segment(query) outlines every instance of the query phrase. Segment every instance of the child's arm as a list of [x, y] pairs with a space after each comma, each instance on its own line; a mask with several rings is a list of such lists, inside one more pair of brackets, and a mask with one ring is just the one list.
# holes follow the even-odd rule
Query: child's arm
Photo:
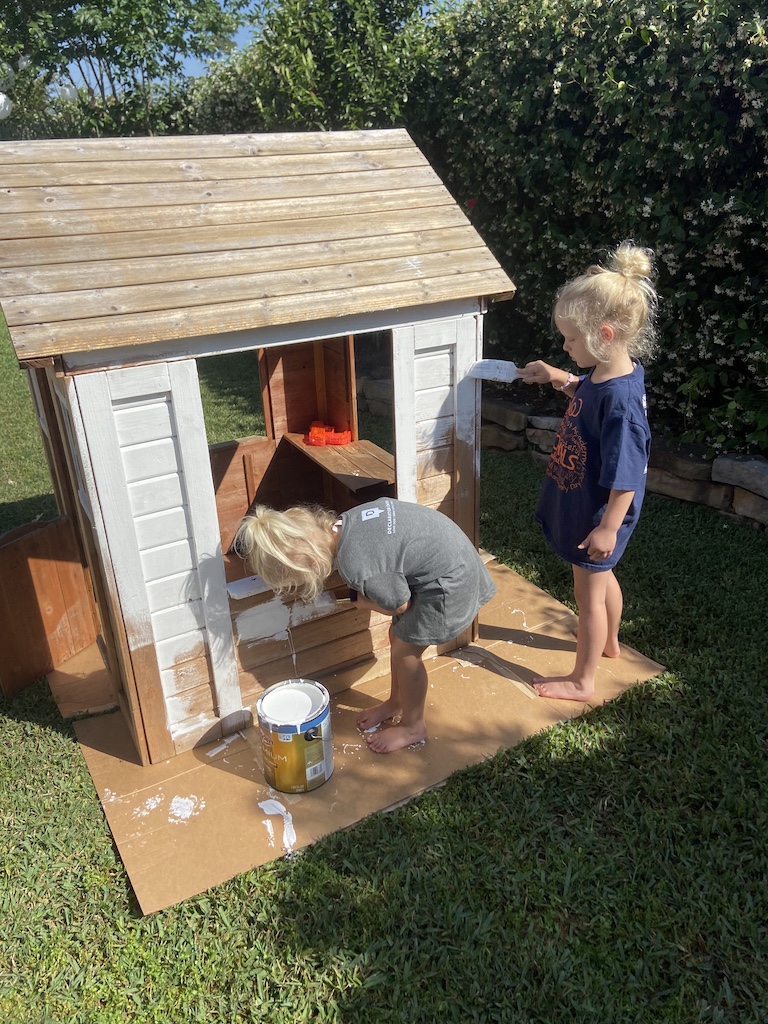
[[404, 613], [409, 608], [410, 602], [405, 603], [395, 610], [384, 609], [369, 599], [359, 594], [358, 595], [355, 604], [357, 608], [364, 611], [367, 610], [374, 611], [384, 615], [393, 617]]
[[593, 529], [578, 547], [582, 550], [586, 550], [591, 561], [603, 561], [609, 557], [615, 548], [618, 530], [628, 511], [634, 496], [634, 491], [611, 490], [606, 509], [599, 525]]
[[573, 373], [550, 365], [540, 360], [527, 363], [523, 368], [518, 370], [518, 377], [526, 383], [531, 383], [543, 384], [550, 383], [554, 389], [572, 397], [579, 380]]

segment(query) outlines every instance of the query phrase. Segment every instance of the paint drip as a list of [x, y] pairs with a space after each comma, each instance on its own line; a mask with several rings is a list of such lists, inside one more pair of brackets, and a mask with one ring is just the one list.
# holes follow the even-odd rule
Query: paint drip
[[[291, 853], [296, 842], [296, 833], [293, 824], [292, 815], [287, 810], [282, 803], [274, 799], [268, 799], [259, 803], [259, 807], [268, 815], [278, 815], [282, 817], [283, 821], [282, 848]], [[271, 827], [271, 821], [268, 826], [268, 831], [274, 838], [274, 831]]]

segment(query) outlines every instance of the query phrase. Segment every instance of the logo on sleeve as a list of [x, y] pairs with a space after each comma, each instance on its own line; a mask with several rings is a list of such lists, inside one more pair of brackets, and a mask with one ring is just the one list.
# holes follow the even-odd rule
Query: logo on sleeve
[[384, 509], [378, 507], [362, 509], [361, 516], [362, 521], [373, 519], [375, 519], [384, 514]]

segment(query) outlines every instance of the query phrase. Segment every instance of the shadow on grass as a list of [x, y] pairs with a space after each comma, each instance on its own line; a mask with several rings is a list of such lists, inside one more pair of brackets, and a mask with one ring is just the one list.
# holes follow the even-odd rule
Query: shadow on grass
[[[451, 777], [442, 788], [323, 839], [297, 857], [274, 862], [125, 928], [125, 875], [114, 867], [102, 820], [83, 798], [68, 815], [59, 810], [75, 782], [85, 794], [84, 768], [73, 767], [70, 726], [50, 720], [56, 709], [41, 687], [6, 704], [4, 777], [30, 793], [9, 820], [34, 857], [32, 883], [9, 903], [9, 939], [23, 947], [16, 984], [40, 987], [38, 966], [66, 948], [62, 987], [45, 995], [55, 1009], [47, 1019], [75, 1019], [84, 993], [71, 965], [87, 956], [103, 983], [100, 996], [131, 986], [148, 1019], [237, 1021], [436, 1024], [596, 1024], [762, 1024], [768, 1017], [763, 973], [768, 941], [768, 853], [764, 839], [768, 825], [768, 696], [764, 639], [764, 582], [768, 575], [768, 537], [707, 510], [651, 496], [619, 571], [626, 598], [624, 639], [670, 670], [582, 717], [556, 726]], [[492, 453], [483, 459], [482, 545], [561, 601], [570, 597], [570, 570], [548, 554], [532, 517], [540, 476], [537, 465]], [[104, 865], [102, 887], [80, 883], [100, 856]], [[18, 858], [8, 861], [10, 884], [18, 878]], [[75, 813], [92, 815], [87, 833]], [[124, 948], [125, 960], [109, 959]]]
[[15, 529], [20, 526], [37, 521], [45, 521], [56, 518], [59, 514], [54, 494], [50, 493], [12, 502], [0, 503], [0, 535]]
[[[768, 706], [765, 683], [763, 596], [768, 570], [767, 537], [706, 509], [651, 497], [621, 568], [628, 633], [642, 652], [670, 666], [670, 671], [574, 721], [555, 727], [450, 778], [444, 787], [388, 814], [376, 814], [348, 831], [326, 837], [299, 858], [277, 864], [269, 911], [277, 955], [295, 965], [292, 980], [305, 995], [317, 978], [336, 976], [337, 1021], [392, 1021], [628, 1022], [757, 1024], [768, 1016], [761, 964], [768, 947], [768, 855], [763, 839], [768, 823]], [[565, 581], [529, 527], [538, 468], [484, 458], [484, 546], [495, 552], [498, 539], [540, 586], [560, 592]], [[250, 908], [248, 924], [254, 935], [264, 927], [263, 908], [258, 909], [259, 872], [231, 883]]]

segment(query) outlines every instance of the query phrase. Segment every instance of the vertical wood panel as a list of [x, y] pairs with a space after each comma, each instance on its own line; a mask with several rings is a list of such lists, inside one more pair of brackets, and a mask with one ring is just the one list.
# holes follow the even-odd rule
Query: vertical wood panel
[[416, 438], [415, 397], [413, 383], [413, 366], [415, 350], [415, 326], [409, 325], [392, 331], [393, 393], [393, 421], [396, 457], [396, 477], [397, 495], [399, 499], [413, 502], [417, 501]]
[[93, 643], [97, 637], [89, 591], [72, 522], [67, 516], [49, 522], [24, 526], [0, 539], [0, 629], [3, 639], [0, 649], [0, 683], [5, 696], [12, 695]]
[[170, 373], [181, 460], [187, 491], [188, 507], [196, 556], [214, 685], [220, 718], [229, 718], [243, 711], [235, 655], [215, 499], [195, 360], [171, 363]]
[[157, 663], [153, 650], [148, 607], [141, 615], [142, 581], [138, 548], [131, 550], [128, 542], [133, 538], [133, 526], [126, 483], [121, 470], [117, 440], [111, 409], [111, 399], [105, 373], [93, 373], [67, 381], [67, 401], [91, 509], [100, 562], [105, 574], [115, 627], [118, 632], [132, 729], [142, 761], [155, 762], [172, 756], [173, 748], [165, 721], [165, 710]]

